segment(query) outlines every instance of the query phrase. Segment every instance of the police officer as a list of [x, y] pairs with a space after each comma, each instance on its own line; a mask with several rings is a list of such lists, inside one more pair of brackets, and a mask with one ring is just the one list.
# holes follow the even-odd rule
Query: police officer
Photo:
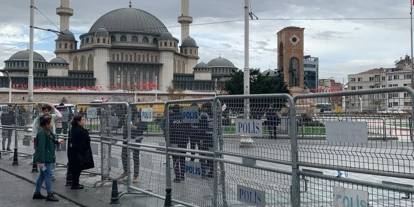
[[[204, 151], [208, 151], [212, 152], [213, 150], [213, 134], [212, 113], [212, 107], [210, 103], [206, 103], [202, 105], [201, 109], [199, 125], [200, 129], [200, 139], [201, 144], [200, 146], [200, 150]], [[201, 159], [202, 176], [203, 178], [208, 177], [213, 177], [213, 160], [207, 159]], [[203, 156], [208, 157], [212, 155], [205, 154], [200, 155]]]
[[[169, 146], [175, 148], [182, 148], [187, 149], [188, 138], [185, 134], [187, 130], [184, 127], [182, 116], [180, 112], [180, 105], [173, 105], [170, 112], [169, 123]], [[178, 183], [185, 180], [185, 176], [184, 178], [185, 170], [185, 156], [180, 156], [174, 155], [172, 156], [175, 175], [174, 182]], [[180, 153], [185, 154], [185, 152], [175, 152], [176, 153]]]
[[[186, 129], [188, 129], [188, 133], [187, 133], [189, 137], [190, 147], [193, 150], [195, 150], [197, 145], [199, 150], [200, 150], [201, 144], [201, 139], [200, 128], [199, 123], [192, 123], [188, 125], [190, 126], [185, 126]], [[199, 110], [198, 108], [198, 105], [195, 103], [194, 102], [191, 106], [191, 108], [193, 108], [197, 110], [197, 115]], [[195, 152], [192, 152], [191, 155], [195, 155]], [[192, 158], [191, 157], [191, 161], [193, 161], [196, 159]]]

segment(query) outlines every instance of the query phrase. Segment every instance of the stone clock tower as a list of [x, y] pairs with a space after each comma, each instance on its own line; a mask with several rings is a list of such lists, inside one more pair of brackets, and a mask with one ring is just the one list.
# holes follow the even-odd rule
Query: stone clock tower
[[284, 77], [284, 81], [288, 87], [292, 91], [299, 92], [304, 89], [304, 59], [303, 61], [304, 53], [304, 28], [294, 27], [287, 27], [277, 32], [278, 52], [278, 67], [279, 71]]

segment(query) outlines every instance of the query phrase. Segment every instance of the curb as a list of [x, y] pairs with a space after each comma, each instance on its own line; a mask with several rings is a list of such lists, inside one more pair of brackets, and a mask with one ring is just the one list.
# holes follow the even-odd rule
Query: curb
[[[18, 178], [25, 181], [30, 183], [32, 184], [36, 184], [35, 182], [25, 177], [2, 168], [0, 168], [0, 171], [2, 171]], [[73, 203], [79, 206], [84, 207], [89, 207], [79, 202], [68, 197], [63, 194], [55, 192], [54, 193], [60, 197]]]

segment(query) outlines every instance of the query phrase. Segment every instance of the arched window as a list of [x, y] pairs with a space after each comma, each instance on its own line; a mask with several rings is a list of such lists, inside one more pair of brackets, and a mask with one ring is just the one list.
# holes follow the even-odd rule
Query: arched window
[[73, 60], [73, 70], [79, 70], [78, 63], [78, 57], [75, 57]]
[[130, 58], [131, 63], [133, 61], [133, 57], [131, 53]]
[[68, 44], [66, 42], [64, 45], [65, 50], [66, 49], [68, 48]]
[[116, 56], [116, 60], [119, 61], [120, 59], [118, 58], [120, 58], [118, 53]]
[[164, 46], [167, 47], [167, 42], [164, 42]]
[[111, 38], [111, 42], [116, 42], [116, 37], [112, 35]]
[[158, 45], [158, 39], [156, 38], [153, 39], [153, 44]]
[[187, 49], [184, 49], [184, 53], [187, 54]]
[[171, 41], [170, 43], [170, 47], [174, 46], [173, 45]]
[[137, 43], [138, 41], [138, 37], [136, 36], [132, 36], [132, 42]]
[[100, 38], [97, 38], [97, 43], [100, 43]]
[[80, 70], [86, 70], [86, 60], [85, 56], [82, 56], [80, 62]]
[[59, 49], [63, 48], [62, 47], [62, 43], [59, 43]]
[[89, 55], [88, 60], [88, 71], [93, 71], [94, 69], [94, 59], [92, 55]]
[[81, 45], [84, 45], [85, 43], [85, 39], [82, 39], [81, 41]]
[[190, 54], [192, 54], [192, 49], [190, 49]]
[[89, 42], [89, 38], [86, 38], [86, 44], [90, 43]]
[[149, 42], [149, 41], [148, 37], [144, 37], [142, 41], [143, 41], [144, 44], [148, 44]]
[[70, 49], [74, 49], [73, 43], [70, 44]]
[[106, 43], [106, 38], [103, 38], [102, 41], [104, 43]]
[[146, 59], [147, 62], [149, 62], [149, 54], [147, 54]]
[[292, 57], [289, 62], [289, 86], [299, 86], [299, 59], [295, 57]]
[[138, 54], [138, 62], [141, 62], [141, 56], [142, 55]]
[[122, 42], [126, 42], [127, 41], [127, 37], [124, 35], [123, 34], [120, 38], [121, 43]]

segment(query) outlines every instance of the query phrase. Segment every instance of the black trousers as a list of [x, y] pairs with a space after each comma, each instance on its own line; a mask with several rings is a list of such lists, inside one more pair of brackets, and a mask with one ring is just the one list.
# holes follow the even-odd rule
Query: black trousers
[[68, 163], [68, 167], [67, 178], [66, 180], [69, 185], [71, 183], [72, 186], [76, 186], [79, 185], [79, 180], [81, 172], [82, 171], [79, 166], [75, 166], [70, 163]]
[[[185, 156], [176, 156], [172, 156], [173, 162], [174, 171], [176, 179], [180, 179], [183, 180], [185, 176], [184, 177], [185, 171]], [[178, 148], [187, 148], [187, 143], [184, 144], [182, 143], [178, 144], [174, 144], [178, 146]], [[179, 152], [182, 153], [183, 155], [186, 153], [184, 152]]]

